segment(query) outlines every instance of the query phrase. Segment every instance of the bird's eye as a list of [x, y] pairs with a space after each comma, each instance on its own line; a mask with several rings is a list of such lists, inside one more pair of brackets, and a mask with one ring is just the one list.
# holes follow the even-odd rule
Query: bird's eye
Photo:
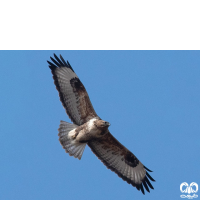
[[104, 124], [105, 126], [109, 126], [111, 124], [109, 122], [105, 121]]

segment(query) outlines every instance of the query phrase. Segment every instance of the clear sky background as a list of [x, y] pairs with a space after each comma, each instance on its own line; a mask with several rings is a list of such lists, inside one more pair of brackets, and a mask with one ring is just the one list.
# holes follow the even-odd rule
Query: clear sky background
[[[200, 85], [200, 51], [0, 51], [1, 66], [0, 68], [1, 90], [0, 117], [1, 124], [0, 157], [1, 162], [0, 169], [0, 199], [11, 200], [15, 199], [24, 200], [57, 200], [64, 199], [75, 200], [130, 199], [180, 199], [180, 183], [185, 182], [195, 182], [200, 185]], [[114, 173], [107, 169], [87, 146], [80, 161], [66, 154], [59, 143], [57, 134], [60, 120], [70, 121], [59, 99], [47, 61], [53, 53], [60, 54], [69, 61], [78, 76], [85, 86], [97, 114], [103, 119], [111, 123], [109, 130], [119, 141], [136, 155], [145, 166], [152, 170], [151, 176], [157, 181], [153, 183], [154, 189], [144, 195], [133, 187], [125, 182]]]

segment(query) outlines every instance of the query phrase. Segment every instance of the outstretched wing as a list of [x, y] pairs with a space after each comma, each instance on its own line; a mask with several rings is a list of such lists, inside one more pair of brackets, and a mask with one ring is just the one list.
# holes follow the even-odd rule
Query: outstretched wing
[[149, 180], [150, 179], [151, 181], [155, 181], [149, 174], [147, 171], [152, 172], [141, 163], [134, 154], [133, 154], [126, 148], [115, 138], [109, 133], [107, 133], [104, 137], [88, 142], [88, 145], [94, 153], [106, 166], [108, 168], [116, 173], [120, 177], [125, 181], [135, 187], [139, 190], [141, 190], [144, 195], [144, 188], [149, 192], [150, 192], [149, 188], [154, 189], [152, 185]]
[[59, 93], [60, 100], [72, 122], [78, 125], [81, 125], [86, 122], [95, 117], [97, 117], [97, 115], [92, 105], [87, 92], [84, 86], [78, 77], [75, 73], [68, 61], [66, 62], [60, 54], [60, 60], [54, 53], [54, 58], [50, 57], [50, 58], [52, 62], [47, 61], [53, 75], [54, 82]]

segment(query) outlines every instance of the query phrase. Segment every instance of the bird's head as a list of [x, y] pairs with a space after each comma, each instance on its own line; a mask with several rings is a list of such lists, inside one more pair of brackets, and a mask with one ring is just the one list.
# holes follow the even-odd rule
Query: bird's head
[[101, 128], [105, 129], [103, 128], [108, 128], [111, 124], [109, 122], [102, 120], [99, 120], [95, 121], [95, 123], [97, 127], [103, 129]]

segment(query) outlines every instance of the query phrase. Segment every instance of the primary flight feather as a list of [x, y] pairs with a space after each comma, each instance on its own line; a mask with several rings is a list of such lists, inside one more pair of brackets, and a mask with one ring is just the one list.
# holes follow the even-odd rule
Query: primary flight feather
[[140, 190], [145, 194], [144, 187], [149, 192], [150, 192], [149, 188], [154, 189], [150, 181], [155, 181], [149, 174], [147, 171], [153, 172], [147, 168], [138, 160], [136, 156], [125, 147], [109, 132], [108, 127], [110, 126], [109, 122], [102, 120], [96, 113], [92, 105], [87, 92], [84, 86], [67, 60], [67, 63], [60, 54], [60, 60], [54, 53], [54, 58], [50, 57], [52, 62], [47, 61], [53, 75], [54, 82], [59, 93], [60, 100], [73, 124], [67, 122], [61, 121], [59, 128], [59, 140], [62, 146], [69, 155], [79, 159], [81, 159], [86, 144], [90, 147], [93, 152], [106, 166], [108, 168], [116, 173], [120, 177], [128, 183]]

